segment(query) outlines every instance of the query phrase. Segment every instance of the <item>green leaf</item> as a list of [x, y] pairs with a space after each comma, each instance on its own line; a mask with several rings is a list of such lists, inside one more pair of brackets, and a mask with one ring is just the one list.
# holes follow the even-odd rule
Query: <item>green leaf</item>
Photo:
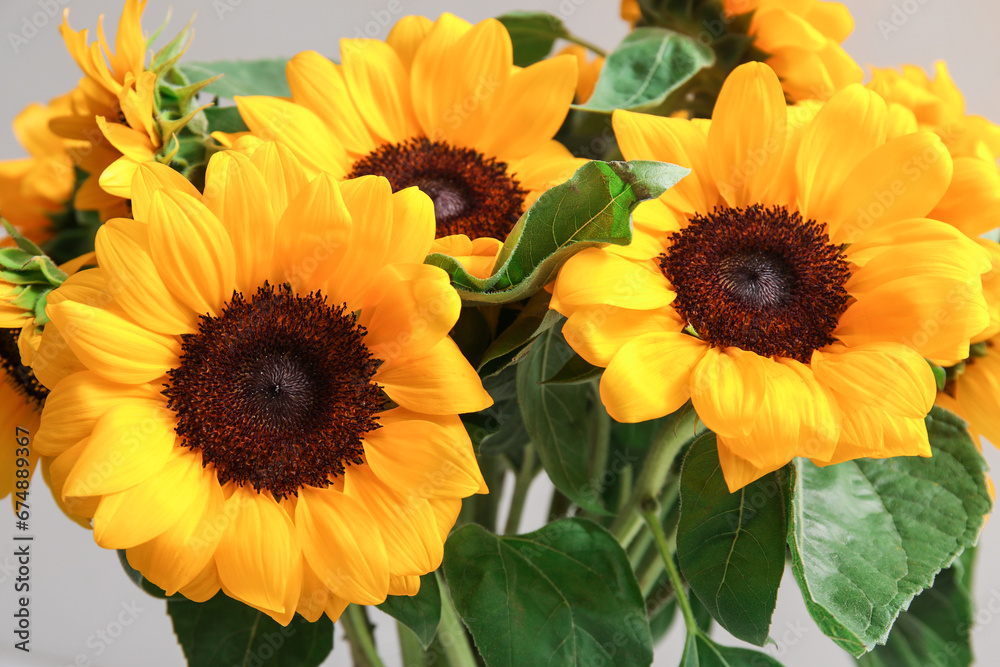
[[513, 45], [514, 65], [521, 67], [526, 67], [545, 58], [551, 51], [556, 39], [568, 39], [570, 35], [559, 18], [547, 13], [541, 12], [512, 11], [496, 18], [506, 27]]
[[[462, 417], [477, 448], [477, 453], [485, 455], [511, 454], [522, 450], [531, 440], [525, 428], [518, 403], [516, 383], [517, 368], [512, 366], [506, 368], [499, 374], [483, 379], [483, 385], [494, 401], [493, 405], [482, 412]], [[474, 423], [476, 430], [470, 428], [470, 422]]]
[[229, 99], [239, 96], [250, 95], [290, 96], [291, 92], [285, 76], [286, 58], [232, 61], [194, 62], [186, 63], [177, 67], [189, 81], [196, 82], [211, 78], [221, 74], [226, 75], [203, 89], [205, 93]]
[[785, 509], [777, 474], [769, 474], [733, 493], [729, 492], [721, 470], [715, 434], [709, 432], [695, 440], [683, 461], [680, 482], [680, 515], [677, 533], [677, 556], [680, 567], [690, 587], [720, 625], [739, 639], [761, 646], [765, 644], [785, 563]]
[[419, 640], [423, 648], [427, 650], [436, 635], [441, 616], [442, 603], [440, 589], [434, 572], [421, 576], [420, 591], [414, 596], [389, 596], [384, 603], [376, 606], [381, 610], [399, 621], [412, 630]]
[[680, 663], [682, 667], [782, 667], [780, 662], [765, 653], [747, 649], [723, 646], [715, 643], [705, 634], [700, 632], [688, 636]]
[[985, 463], [961, 420], [936, 406], [926, 420], [932, 451], [931, 458], [900, 457], [878, 460], [862, 459], [824, 468], [797, 459], [789, 538], [793, 559], [793, 570], [809, 610], [823, 631], [844, 649], [857, 656], [885, 641], [897, 616], [923, 588], [929, 587], [940, 570], [949, 566], [965, 548], [974, 544], [992, 503], [985, 474]]
[[485, 378], [498, 373], [510, 365], [517, 362], [526, 352], [528, 346], [542, 333], [562, 320], [562, 316], [557, 312], [549, 308], [550, 296], [546, 291], [540, 290], [531, 297], [511, 324], [501, 331], [484, 352], [477, 367], [479, 374]]
[[635, 29], [606, 59], [592, 96], [580, 109], [609, 113], [615, 109], [627, 109], [637, 111], [652, 109], [664, 102], [669, 95], [704, 68], [709, 67], [715, 62], [713, 50], [686, 35], [663, 28], [644, 27]]
[[524, 425], [542, 464], [555, 487], [583, 509], [597, 514], [608, 514], [601, 504], [598, 487], [591, 479], [590, 449], [591, 425], [590, 412], [599, 401], [591, 384], [562, 385], [558, 384], [543, 384], [544, 380], [555, 374], [574, 353], [562, 339], [561, 328], [547, 330], [533, 345], [525, 358], [517, 367], [517, 394]]
[[631, 212], [640, 202], [658, 197], [687, 174], [690, 170], [676, 165], [649, 161], [611, 162], [592, 161], [583, 165], [570, 180], [543, 193], [520, 219], [509, 235], [497, 259], [497, 268], [489, 278], [480, 279], [468, 273], [455, 258], [437, 253], [429, 255], [426, 262], [440, 267], [449, 273], [452, 283], [465, 302], [502, 303], [519, 300], [533, 294], [552, 279], [564, 261], [581, 249], [602, 244], [626, 245], [632, 241]]
[[219, 131], [229, 133], [233, 133], [247, 131], [248, 129], [241, 116], [237, 107], [232, 106], [228, 107], [209, 107], [203, 111], [208, 121], [208, 127], [209, 133]]
[[203, 603], [197, 603], [182, 597], [167, 599], [167, 610], [173, 624], [174, 631], [183, 650], [189, 667], [216, 667], [220, 665], [246, 667], [263, 664], [274, 665], [294, 665], [298, 667], [314, 667], [321, 664], [333, 649], [333, 625], [325, 615], [312, 624], [299, 615], [295, 615], [287, 627], [283, 627], [266, 615], [219, 592], [211, 599]]
[[520, 667], [526, 665], [568, 666], [613, 665], [620, 667], [647, 667], [653, 659], [652, 644], [642, 596], [624, 550], [606, 530], [587, 520], [574, 518], [557, 521], [527, 535], [499, 537], [472, 523], [461, 528], [451, 535], [445, 546], [444, 571], [458, 613], [469, 628], [487, 667]]
[[938, 574], [933, 587], [924, 591], [914, 599], [908, 610], [897, 618], [885, 646], [876, 646], [873, 651], [858, 659], [858, 664], [867, 667], [923, 667], [930, 664], [939, 667], [967, 667], [973, 664], [970, 630], [976, 622], [971, 589], [971, 578], [976, 550], [970, 547], [947, 569]]
[[576, 384], [585, 383], [600, 377], [603, 372], [603, 368], [597, 367], [589, 363], [578, 354], [573, 354], [553, 376], [543, 381], [542, 384]]

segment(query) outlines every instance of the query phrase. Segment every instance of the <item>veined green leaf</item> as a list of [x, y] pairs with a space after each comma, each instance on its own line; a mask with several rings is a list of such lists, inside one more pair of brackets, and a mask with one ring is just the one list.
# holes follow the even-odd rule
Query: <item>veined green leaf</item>
[[789, 537], [793, 560], [793, 570], [811, 615], [826, 634], [856, 657], [885, 641], [896, 618], [920, 591], [930, 586], [936, 575], [974, 542], [993, 503], [987, 485], [984, 462], [961, 419], [936, 406], [926, 420], [933, 455], [929, 458], [901, 457], [880, 460], [862, 459], [824, 468], [797, 459]]
[[722, 475], [715, 434], [707, 433], [695, 440], [684, 459], [680, 481], [680, 516], [677, 535], [677, 555], [680, 567], [690, 587], [716, 620], [734, 636], [759, 646], [765, 645], [785, 562], [785, 505], [776, 473], [769, 474], [731, 494]]
[[714, 61], [713, 50], [686, 35], [659, 27], [642, 27], [633, 31], [606, 59], [592, 95], [586, 103], [577, 107], [582, 110], [609, 113], [616, 109], [639, 111], [651, 109], [664, 102], [668, 96], [704, 68], [712, 65]]
[[646, 667], [652, 662], [652, 643], [642, 596], [625, 552], [610, 533], [590, 521], [573, 518], [553, 522], [530, 534], [499, 537], [472, 523], [454, 532], [445, 545], [444, 572], [458, 613], [471, 632], [487, 667], [520, 667], [528, 665], [546, 665], [550, 667], [582, 667], [599, 664], [620, 667]]
[[220, 665], [247, 667], [257, 664], [292, 665], [304, 667], [316, 667], [326, 659], [333, 647], [333, 625], [325, 615], [312, 624], [297, 614], [288, 625], [283, 627], [264, 614], [219, 592], [211, 599], [203, 603], [198, 603], [182, 598], [168, 598], [167, 607], [177, 637], [190, 667], [216, 667]]

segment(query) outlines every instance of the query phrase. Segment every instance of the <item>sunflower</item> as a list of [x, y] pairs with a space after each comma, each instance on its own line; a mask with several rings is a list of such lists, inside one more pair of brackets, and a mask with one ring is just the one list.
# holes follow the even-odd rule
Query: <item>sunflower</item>
[[[488, 276], [503, 241], [524, 210], [546, 189], [570, 177], [582, 163], [553, 138], [568, 112], [577, 86], [576, 58], [568, 56], [555, 57], [524, 68], [514, 67], [511, 40], [503, 24], [490, 18], [474, 26], [446, 12], [434, 23], [423, 17], [407, 16], [396, 24], [386, 40], [342, 39], [340, 65], [312, 51], [300, 53], [289, 62], [286, 72], [293, 98], [245, 97], [236, 99], [241, 115], [253, 134], [264, 140], [278, 140], [291, 149], [313, 175], [321, 170], [340, 178], [374, 174], [387, 177], [395, 190], [417, 185], [433, 199], [437, 223], [434, 251], [458, 257], [475, 276]], [[220, 142], [231, 144], [231, 139], [220, 135]]]
[[786, 95], [793, 101], [829, 98], [832, 93], [852, 83], [860, 83], [864, 72], [840, 45], [854, 29], [853, 17], [843, 3], [813, 0], [791, 3], [784, 0], [723, 0], [725, 15], [732, 17], [753, 12], [749, 33], [754, 39], [754, 46], [768, 55], [765, 61], [779, 77]]
[[478, 411], [493, 403], [448, 333], [459, 317], [460, 300], [444, 271], [421, 263], [433, 242], [434, 216], [431, 199], [413, 187], [394, 193], [387, 179], [370, 176], [339, 182], [328, 173], [313, 177], [283, 145], [263, 142], [248, 156], [236, 151], [217, 152], [208, 163], [204, 196], [174, 170], [155, 162], [138, 167], [131, 192], [135, 220], [113, 219], [102, 225], [96, 240], [98, 268], [76, 274], [48, 297], [47, 315], [81, 365], [62, 369], [46, 402], [35, 448], [52, 458], [51, 479], [56, 494], [77, 500], [77, 513], [93, 517], [94, 540], [104, 548], [125, 549], [130, 564], [163, 589], [202, 602], [220, 590], [287, 625], [296, 611], [313, 621], [325, 612], [335, 621], [348, 603], [376, 604], [390, 595], [414, 595], [421, 575], [439, 567], [445, 539], [466, 496], [487, 491], [459, 413]]
[[825, 104], [786, 108], [779, 79], [766, 64], [750, 63], [738, 67], [724, 85], [711, 121], [689, 121], [616, 111], [612, 122], [626, 158], [668, 160], [692, 168], [692, 173], [658, 200], [641, 205], [635, 212], [632, 245], [583, 250], [564, 265], [555, 282], [552, 305], [569, 318], [563, 330], [569, 343], [589, 362], [606, 368], [600, 386], [603, 403], [617, 421], [638, 422], [670, 414], [690, 398], [701, 420], [718, 435], [719, 454], [728, 487], [734, 490], [802, 455], [824, 465], [855, 458], [931, 454], [923, 419], [935, 398], [934, 378], [925, 358], [947, 365], [968, 356], [969, 340], [989, 322], [979, 275], [990, 268], [986, 252], [951, 226], [925, 217], [949, 187], [953, 164], [939, 137], [927, 131], [887, 139], [888, 111], [882, 98], [858, 85], [847, 87]]
[[[50, 131], [48, 125], [53, 117], [66, 113], [71, 103], [67, 95], [51, 101], [48, 105], [30, 104], [14, 120], [14, 132], [31, 157], [0, 162], [0, 213], [24, 235], [34, 242], [42, 243], [51, 236], [52, 216], [64, 210], [73, 193], [75, 175], [65, 142]], [[11, 243], [10, 239], [4, 238], [3, 244]]]
[[70, 93], [72, 106], [68, 114], [52, 119], [51, 128], [60, 136], [75, 143], [69, 153], [74, 163], [89, 175], [76, 193], [74, 207], [80, 210], [99, 210], [103, 219], [128, 213], [126, 202], [129, 180], [138, 163], [152, 159], [162, 144], [159, 128], [154, 119], [154, 98], [156, 74], [145, 69], [146, 40], [142, 32], [141, 19], [147, 0], [127, 0], [119, 22], [116, 37], [116, 52], [110, 49], [103, 32], [103, 15], [98, 19], [97, 41], [88, 44], [88, 30], [75, 31], [69, 27], [67, 8], [60, 29], [68, 50], [84, 74], [77, 88]]

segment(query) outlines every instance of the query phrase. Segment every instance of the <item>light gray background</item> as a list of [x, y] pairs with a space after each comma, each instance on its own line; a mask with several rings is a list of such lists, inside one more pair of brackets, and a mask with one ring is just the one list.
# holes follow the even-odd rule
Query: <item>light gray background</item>
[[[118, 667], [183, 665], [183, 658], [162, 603], [144, 595], [123, 576], [115, 553], [97, 548], [89, 533], [61, 517], [41, 482], [31, 494], [32, 572], [32, 651], [29, 656], [13, 649], [12, 618], [15, 597], [11, 578], [13, 517], [0, 507], [0, 662], [4, 665], [96, 665]], [[353, 36], [374, 20], [378, 38], [388, 33], [385, 18], [418, 13], [434, 18], [446, 9], [473, 21], [514, 9], [544, 10], [561, 16], [573, 32], [610, 49], [628, 32], [618, 17], [618, 0], [496, 0], [480, 3], [437, 0], [361, 0], [345, 3], [298, 0], [174, 0], [150, 0], [144, 24], [148, 31], [156, 28], [172, 6], [173, 19], [165, 35], [172, 36], [196, 11], [195, 38], [188, 59], [250, 58], [289, 55], [308, 48], [335, 56], [340, 37]], [[945, 58], [972, 111], [1000, 121], [1000, 47], [997, 42], [1000, 6], [988, 0], [852, 0], [846, 3], [854, 13], [857, 28], [845, 47], [860, 63], [889, 66], [909, 61], [929, 68], [936, 59]], [[110, 41], [124, 0], [0, 0], [0, 125], [7, 125], [27, 102], [47, 100], [70, 89], [80, 76], [64, 47], [57, 28], [62, 7], [70, 7], [73, 28], [94, 27], [98, 13], [107, 13]], [[782, 587], [771, 633], [777, 644], [766, 649], [790, 666], [807, 664], [813, 667], [849, 666], [854, 662], [822, 634], [809, 619], [794, 581], [788, 575]], [[973, 639], [979, 665], [997, 664], [1000, 636], [992, 622], [1000, 609], [1000, 527], [988, 525], [981, 540], [976, 589], [977, 621]], [[541, 478], [531, 490], [524, 530], [538, 528], [552, 489]], [[398, 665], [395, 632], [389, 619], [376, 613], [377, 635], [387, 666]], [[684, 635], [676, 630], [658, 647], [655, 665], [666, 667], [678, 664]], [[134, 603], [141, 609], [136, 619], [108, 644], [98, 639], [97, 631], [114, 634], [123, 606]], [[21, 157], [24, 152], [7, 130], [0, 133], [0, 160]], [[349, 665], [347, 645], [338, 629], [333, 653], [325, 665]], [[987, 443], [986, 454], [994, 468], [1000, 469], [1000, 454]], [[9, 33], [22, 34], [29, 39], [15, 50]], [[715, 633], [722, 643], [739, 643], [722, 631]]]

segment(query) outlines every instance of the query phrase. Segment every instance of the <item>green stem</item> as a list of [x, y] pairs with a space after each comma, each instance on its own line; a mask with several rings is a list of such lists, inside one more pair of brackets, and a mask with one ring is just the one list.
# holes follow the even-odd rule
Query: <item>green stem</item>
[[440, 573], [436, 572], [439, 586], [442, 590], [442, 601], [441, 618], [436, 641], [442, 648], [449, 667], [478, 667], [474, 653], [468, 642], [466, 630], [455, 609], [448, 589]]
[[372, 632], [372, 627], [363, 608], [357, 605], [351, 604], [346, 609], [340, 620], [350, 644], [355, 667], [385, 667], [377, 652]]
[[516, 475], [512, 499], [503, 534], [517, 534], [528, 491], [535, 476], [536, 468], [535, 469], [536, 454], [533, 446], [529, 444], [524, 448], [522, 465]]
[[666, 536], [660, 524], [660, 520], [655, 501], [649, 499], [642, 511], [642, 515], [653, 534], [668, 576], [674, 589], [676, 600], [682, 612], [686, 627], [690, 635], [698, 632], [698, 627], [689, 602], [684, 590], [680, 575], [674, 563], [673, 554]]
[[641, 506], [646, 499], [658, 496], [666, 481], [673, 463], [683, 445], [693, 436], [697, 417], [693, 409], [687, 409], [666, 422], [661, 431], [653, 442], [627, 502], [613, 523], [610, 530], [620, 543], [626, 546], [633, 540], [639, 531], [642, 523]]
[[397, 631], [399, 639], [402, 664], [405, 667], [426, 667], [426, 659], [424, 650], [418, 638], [411, 630], [401, 623], [397, 622]]
[[552, 522], [566, 516], [571, 505], [571, 501], [557, 489], [554, 489], [548, 515], [548, 522]]
[[600, 57], [606, 58], [608, 54], [605, 50], [600, 47], [573, 34], [570, 34], [564, 38], [571, 42], [582, 46]]
[[603, 476], [607, 470], [610, 455], [611, 437], [611, 417], [600, 405], [599, 391], [596, 379], [592, 385], [594, 396], [598, 406], [593, 412], [593, 420], [591, 426], [592, 437], [591, 442], [591, 466], [590, 471], [591, 487], [601, 493], [604, 488]]

